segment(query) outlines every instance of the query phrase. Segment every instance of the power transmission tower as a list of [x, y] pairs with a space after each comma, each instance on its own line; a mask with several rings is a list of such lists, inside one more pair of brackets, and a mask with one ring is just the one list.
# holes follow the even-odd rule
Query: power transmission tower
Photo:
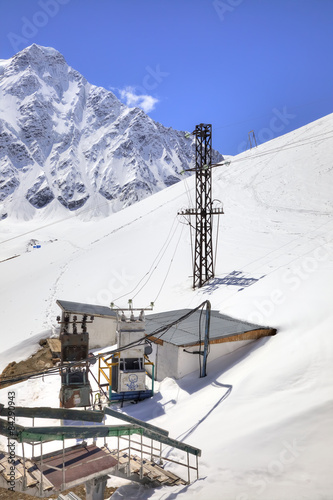
[[250, 146], [250, 149], [252, 149], [252, 147], [257, 147], [257, 143], [255, 135], [254, 130], [251, 130], [248, 134], [248, 142]]
[[201, 124], [196, 126], [195, 130], [192, 134], [196, 136], [195, 149], [195, 168], [186, 171], [194, 170], [196, 179], [196, 204], [195, 209], [187, 209], [178, 213], [181, 215], [195, 215], [195, 244], [193, 264], [193, 288], [201, 287], [214, 277], [214, 267], [212, 237], [212, 216], [216, 214], [223, 214], [223, 208], [212, 208], [212, 201], [212, 124]]

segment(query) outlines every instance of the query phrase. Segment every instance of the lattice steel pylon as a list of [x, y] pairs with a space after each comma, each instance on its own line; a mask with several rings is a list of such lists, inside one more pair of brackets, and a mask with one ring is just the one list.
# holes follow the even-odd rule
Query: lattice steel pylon
[[187, 209], [178, 213], [181, 215], [195, 215], [195, 243], [193, 265], [193, 288], [200, 288], [214, 276], [213, 244], [212, 239], [212, 216], [216, 214], [223, 214], [223, 208], [213, 208], [212, 201], [212, 124], [201, 124], [197, 125], [193, 134], [196, 138], [195, 149], [195, 168], [190, 170], [195, 170], [196, 184], [196, 204], [195, 209]]

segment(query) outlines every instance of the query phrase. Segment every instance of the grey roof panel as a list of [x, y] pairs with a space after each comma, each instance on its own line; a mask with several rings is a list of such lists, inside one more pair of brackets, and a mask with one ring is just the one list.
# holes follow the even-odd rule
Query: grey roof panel
[[[205, 311], [197, 311], [176, 325], [168, 329], [161, 337], [162, 340], [169, 342], [175, 345], [190, 345], [198, 342], [200, 334], [199, 327], [199, 323], [201, 326], [201, 337], [203, 341], [205, 333], [205, 327], [206, 315]], [[218, 339], [232, 336], [249, 331], [268, 327], [263, 326], [239, 320], [222, 314], [212, 309], [210, 321], [210, 340]], [[146, 318], [146, 334], [151, 334], [158, 329], [180, 318], [191, 311], [190, 309], [182, 309], [147, 315]]]
[[84, 314], [98, 316], [112, 317], [116, 317], [116, 311], [115, 311], [108, 307], [104, 306], [74, 302], [71, 301], [57, 300], [57, 303], [64, 312], [76, 314]]

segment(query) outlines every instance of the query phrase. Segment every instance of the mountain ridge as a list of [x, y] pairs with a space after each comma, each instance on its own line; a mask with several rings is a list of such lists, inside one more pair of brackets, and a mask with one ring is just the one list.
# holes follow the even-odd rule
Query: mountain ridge
[[[0, 215], [0, 220], [12, 215], [28, 219], [34, 217], [40, 211], [60, 210], [79, 211], [83, 207], [95, 208], [96, 215], [104, 212], [98, 208], [100, 204], [108, 206], [107, 211], [116, 211], [177, 182], [181, 179], [181, 172], [193, 166], [194, 150], [194, 139], [185, 137], [185, 133], [168, 128], [154, 121], [139, 108], [128, 108], [109, 90], [90, 84], [79, 72], [67, 65], [65, 59], [56, 49], [43, 47], [33, 44], [0, 65], [0, 200], [3, 206]], [[223, 155], [214, 151], [214, 162], [223, 160]]]

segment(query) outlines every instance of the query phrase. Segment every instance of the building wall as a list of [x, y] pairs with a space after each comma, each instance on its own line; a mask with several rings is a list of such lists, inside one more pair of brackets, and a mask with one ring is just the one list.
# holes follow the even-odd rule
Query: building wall
[[[95, 316], [92, 323], [87, 322], [87, 331], [89, 334], [89, 349], [102, 348], [114, 345], [117, 342], [116, 337], [116, 329], [117, 323], [116, 318], [104, 317]], [[82, 321], [83, 315], [76, 314], [78, 322]], [[78, 324], [77, 327], [78, 332], [81, 332], [81, 324]], [[70, 321], [72, 321], [74, 315], [70, 314]], [[69, 330], [70, 334], [72, 331], [72, 325], [70, 325]], [[88, 321], [90, 321], [89, 316], [88, 317]]]
[[90, 335], [89, 338], [89, 344], [91, 349], [98, 348], [102, 348], [110, 346], [116, 344], [116, 329], [117, 323], [116, 319], [111, 318], [99, 317], [95, 317], [93, 323], [87, 329]]
[[[154, 362], [155, 366], [155, 379], [160, 381], [167, 377], [172, 377], [177, 378], [178, 368], [178, 347], [166, 342], [162, 345], [153, 344], [153, 352], [149, 357], [150, 361]], [[146, 367], [147, 371], [151, 371], [150, 367]]]
[[[155, 364], [155, 376], [156, 380], [160, 381], [167, 377], [172, 377], [176, 379], [179, 379], [192, 372], [197, 371], [199, 376], [199, 354], [190, 354], [184, 351], [184, 347], [178, 347], [165, 341], [162, 345], [153, 344], [153, 353], [149, 357]], [[236, 350], [253, 341], [254, 340], [242, 340], [240, 341], [226, 342], [218, 344], [210, 344], [210, 351], [207, 360], [207, 370], [209, 370], [209, 363], [218, 358]], [[196, 346], [186, 347], [186, 351], [198, 351], [200, 347]], [[203, 357], [201, 355], [201, 363]]]

